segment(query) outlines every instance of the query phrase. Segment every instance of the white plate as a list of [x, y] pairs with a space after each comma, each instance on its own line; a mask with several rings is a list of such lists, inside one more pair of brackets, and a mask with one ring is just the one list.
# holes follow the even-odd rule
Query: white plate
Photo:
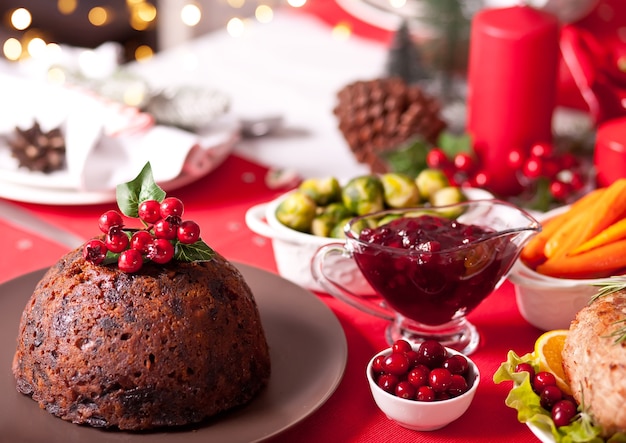
[[555, 443], [555, 440], [551, 433], [548, 432], [541, 429], [530, 423], [526, 423], [528, 427], [534, 435], [543, 443]]
[[81, 443], [134, 442], [160, 443], [255, 442], [269, 438], [294, 425], [318, 409], [332, 394], [340, 382], [344, 372], [347, 358], [347, 342], [341, 325], [330, 309], [312, 293], [274, 274], [242, 264], [237, 264], [252, 289], [258, 304], [270, 349], [272, 364], [272, 373], [268, 387], [247, 406], [224, 415], [203, 425], [150, 433], [134, 433], [111, 431], [76, 425], [62, 420], [39, 408], [35, 401], [17, 392], [11, 368], [21, 312], [44, 271], [36, 271], [0, 285], [0, 393], [0, 426], [2, 441], [13, 442]]
[[[107, 203], [116, 201], [115, 189], [104, 191], [86, 191], [55, 186], [54, 183], [60, 183], [65, 181], [65, 176], [61, 173], [52, 177], [53, 183], [48, 186], [44, 186], [45, 181], [42, 177], [35, 179], [37, 174], [27, 172], [10, 174], [3, 170], [0, 179], [0, 197], [28, 203], [55, 205], [83, 205]], [[167, 193], [191, 183], [208, 174], [221, 165], [232, 151], [236, 137], [229, 142], [207, 149], [207, 153], [200, 162], [196, 162], [193, 174], [183, 172], [173, 180], [158, 183]], [[31, 185], [27, 179], [30, 174], [33, 174], [33, 180]]]

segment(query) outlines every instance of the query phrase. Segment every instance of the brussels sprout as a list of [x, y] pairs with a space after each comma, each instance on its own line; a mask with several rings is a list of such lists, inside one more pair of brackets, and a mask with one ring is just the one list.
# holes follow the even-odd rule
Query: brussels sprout
[[384, 225], [394, 220], [404, 217], [404, 215], [398, 214], [390, 214], [381, 218], [377, 223], [377, 227], [380, 226]]
[[360, 215], [364, 215], [384, 209], [384, 192], [382, 184], [379, 178], [373, 175], [367, 175], [351, 179], [343, 188], [342, 193], [342, 201], [347, 208], [355, 214]]
[[[353, 219], [348, 218], [340, 221], [336, 226], [331, 233], [331, 237], [338, 238], [345, 238], [345, 234], [344, 229], [346, 225]], [[356, 234], [357, 237], [363, 229], [373, 227], [367, 219], [361, 219], [351, 224], [351, 231]]]
[[384, 192], [384, 200], [387, 205], [392, 208], [405, 208], [417, 205], [420, 201], [420, 194], [415, 180], [407, 175], [398, 173], [385, 173], [380, 178]]
[[313, 218], [311, 225], [311, 233], [314, 235], [324, 237], [330, 237], [332, 229], [334, 228], [337, 222], [331, 214], [325, 213], [321, 213]]
[[[433, 206], [445, 206], [463, 202], [467, 200], [461, 189], [453, 186], [449, 186], [439, 190], [432, 195], [430, 202]], [[441, 209], [437, 211], [441, 216], [452, 218], [455, 218], [462, 214], [464, 209], [463, 207], [454, 207], [447, 209]]]
[[303, 181], [300, 185], [298, 189], [314, 200], [319, 206], [325, 206], [332, 202], [336, 202], [341, 200], [341, 187], [339, 181], [333, 177], [326, 178], [310, 178]]
[[429, 201], [434, 193], [440, 189], [450, 186], [449, 180], [443, 171], [436, 169], [427, 168], [422, 170], [415, 179], [415, 182], [418, 188], [421, 198], [426, 201]]
[[333, 222], [336, 223], [343, 219], [350, 218], [354, 216], [354, 215], [344, 204], [339, 202], [335, 202], [328, 205], [328, 206], [321, 208], [323, 214], [327, 214], [332, 217]]
[[295, 230], [309, 233], [311, 228], [311, 224], [316, 214], [317, 206], [313, 199], [301, 192], [296, 191], [288, 195], [279, 205], [276, 210], [276, 217], [281, 223]]
[[352, 219], [350, 218], [346, 218], [341, 220], [337, 223], [335, 225], [331, 231], [329, 236], [333, 238], [345, 238], [345, 234], [344, 229], [345, 225]]

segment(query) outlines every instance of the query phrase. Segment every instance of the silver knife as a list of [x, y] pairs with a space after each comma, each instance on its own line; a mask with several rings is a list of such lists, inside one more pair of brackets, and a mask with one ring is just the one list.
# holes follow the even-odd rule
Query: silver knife
[[15, 227], [67, 247], [73, 249], [83, 244], [85, 240], [71, 232], [58, 227], [42, 219], [30, 212], [16, 205], [0, 199], [0, 218], [9, 224]]

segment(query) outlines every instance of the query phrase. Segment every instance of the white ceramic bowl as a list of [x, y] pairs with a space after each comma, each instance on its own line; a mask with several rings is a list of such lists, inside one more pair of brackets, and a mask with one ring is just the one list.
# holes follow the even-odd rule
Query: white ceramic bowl
[[[332, 243], [343, 243], [342, 239], [329, 238], [303, 233], [292, 229], [279, 222], [275, 215], [278, 206], [293, 190], [269, 202], [253, 206], [246, 211], [245, 219], [247, 226], [254, 232], [260, 235], [271, 239], [278, 271], [281, 276], [295, 283], [308, 289], [319, 291], [323, 290], [313, 277], [310, 268], [312, 258], [320, 247]], [[372, 294], [371, 288], [361, 275], [356, 265], [351, 261], [343, 260], [341, 266], [333, 267], [333, 279], [347, 287], [357, 294]], [[473, 200], [494, 198], [492, 194], [485, 190], [472, 188], [462, 190], [468, 198]]]
[[[514, 285], [517, 306], [524, 319], [534, 326], [545, 331], [557, 329], [568, 329], [571, 323], [580, 309], [587, 305], [591, 297], [597, 293], [598, 289], [594, 284], [599, 283], [603, 279], [569, 279], [546, 276], [536, 272], [524, 264], [522, 260], [518, 259], [507, 277]], [[566, 210], [566, 207], [560, 207], [537, 217], [539, 221], [546, 220]]]
[[572, 321], [580, 309], [587, 305], [590, 299], [599, 289], [592, 284], [601, 282], [601, 279], [571, 279], [555, 278], [539, 274], [525, 265], [522, 261], [518, 260], [509, 274], [508, 278], [514, 285], [517, 306], [523, 318], [536, 327], [545, 331], [557, 329], [568, 329]]
[[[471, 383], [469, 390], [460, 396], [445, 400], [427, 402], [405, 399], [386, 392], [376, 384], [373, 375], [372, 367], [374, 359], [379, 355], [388, 355], [392, 352], [390, 347], [376, 354], [369, 362], [366, 371], [367, 377], [374, 401], [381, 410], [388, 418], [409, 429], [419, 431], [433, 431], [446, 426], [463, 415], [471, 405], [480, 381], [479, 369], [471, 359], [465, 356], [469, 364], [469, 374], [468, 378]], [[461, 354], [447, 347], [448, 355]]]

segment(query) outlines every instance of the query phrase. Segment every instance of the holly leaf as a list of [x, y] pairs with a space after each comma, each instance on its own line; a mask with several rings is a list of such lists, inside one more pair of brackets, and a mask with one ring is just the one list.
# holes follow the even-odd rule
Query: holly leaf
[[192, 244], [185, 244], [178, 242], [175, 247], [174, 259], [185, 262], [202, 261], [207, 261], [212, 259], [215, 255], [215, 251], [211, 248], [202, 240], [199, 240]]
[[420, 171], [426, 168], [426, 158], [429, 146], [423, 139], [416, 139], [392, 151], [388, 151], [380, 154], [386, 162], [391, 172], [403, 173], [411, 177], [416, 177]]
[[136, 178], [126, 183], [117, 185], [116, 190], [116, 198], [119, 209], [124, 215], [134, 218], [138, 218], [138, 207], [141, 202], [152, 199], [161, 202], [165, 197], [166, 193], [158, 186], [154, 180], [150, 163], [148, 161]]
[[472, 153], [472, 140], [470, 135], [466, 133], [465, 134], [457, 135], [447, 131], [443, 131], [439, 136], [437, 142], [438, 147], [446, 154], [448, 158], [452, 158], [459, 153]]

